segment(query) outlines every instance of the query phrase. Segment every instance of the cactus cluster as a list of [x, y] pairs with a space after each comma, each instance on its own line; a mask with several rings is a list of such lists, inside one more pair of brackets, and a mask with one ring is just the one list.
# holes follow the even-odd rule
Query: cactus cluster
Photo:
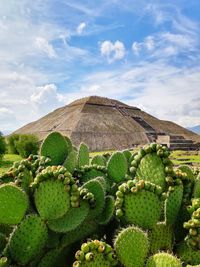
[[127, 150], [91, 157], [87, 145], [83, 143], [77, 148], [72, 144], [71, 140], [57, 132], [53, 132], [48, 135], [41, 145], [39, 155], [30, 155], [27, 159], [14, 163], [9, 171], [0, 176], [0, 267], [18, 267], [22, 266], [33, 267], [108, 267], [116, 266], [121, 267], [165, 267], [200, 266], [200, 171], [187, 166], [175, 167], [169, 158], [170, 154], [167, 147], [154, 143], [146, 145], [138, 151], [133, 153]]

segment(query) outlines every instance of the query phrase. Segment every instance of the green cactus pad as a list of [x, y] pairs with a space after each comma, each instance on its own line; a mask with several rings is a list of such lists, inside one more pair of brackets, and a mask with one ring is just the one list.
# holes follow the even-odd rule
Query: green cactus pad
[[109, 195], [107, 197], [106, 195], [105, 201], [105, 205], [104, 209], [102, 213], [98, 218], [98, 223], [104, 225], [108, 223], [112, 218], [114, 214], [115, 207], [114, 204], [115, 202], [114, 197], [113, 197]]
[[40, 155], [45, 156], [50, 158], [51, 160], [50, 164], [53, 165], [59, 165], [63, 164], [63, 163], [67, 157], [68, 153], [68, 144], [65, 138], [58, 132], [52, 132], [45, 138], [41, 146], [40, 151]]
[[91, 168], [88, 170], [87, 171], [85, 170], [80, 179], [82, 183], [83, 182], [84, 183], [93, 179], [97, 177], [105, 177], [105, 173], [102, 171], [95, 168], [97, 167], [92, 167], [94, 168]]
[[94, 233], [97, 232], [98, 226], [98, 225], [95, 221], [87, 220], [83, 222], [83, 223], [73, 230], [63, 235], [62, 239], [61, 240], [61, 247], [66, 247], [80, 240], [85, 238]]
[[38, 267], [57, 267], [57, 266], [61, 267], [66, 266], [66, 264], [64, 265], [60, 264], [60, 260], [64, 255], [62, 257], [62, 251], [59, 249], [51, 249], [53, 250], [48, 251], [42, 258], [37, 266]]
[[21, 222], [19, 226], [15, 229], [10, 238], [9, 243], [9, 252], [14, 261], [15, 261], [23, 266], [27, 266], [27, 265], [44, 247], [46, 243], [48, 235], [47, 228], [45, 224], [38, 215], [30, 215]]
[[66, 160], [65, 161], [63, 165], [67, 170], [68, 171], [69, 171], [72, 175], [77, 165], [77, 151], [73, 150], [71, 150], [68, 155]]
[[48, 223], [48, 227], [53, 231], [61, 233], [64, 233], [72, 230], [79, 226], [85, 219], [87, 217], [89, 210], [89, 206], [87, 202], [83, 201], [80, 203], [80, 207], [76, 208], [71, 207], [66, 214], [62, 217], [55, 220], [50, 220]]
[[163, 253], [158, 253], [150, 257], [147, 262], [146, 267], [182, 267], [181, 260], [172, 255], [168, 253], [162, 252]]
[[25, 214], [28, 208], [28, 198], [25, 192], [23, 191], [18, 187], [11, 183], [7, 184], [0, 185], [0, 224], [17, 224], [21, 221]]
[[64, 136], [65, 139], [68, 145], [68, 153], [70, 153], [73, 148], [73, 145], [71, 140], [68, 136]]
[[144, 267], [144, 263], [148, 253], [149, 248], [149, 244], [147, 236], [147, 234], [140, 229], [136, 227], [132, 226], [127, 228], [123, 230], [118, 234], [114, 244], [114, 246], [117, 256], [119, 260], [123, 266], [128, 267]]
[[196, 198], [200, 198], [200, 173], [195, 180], [195, 182], [193, 192], [193, 197]]
[[154, 227], [158, 221], [161, 215], [161, 202], [158, 196], [154, 193], [144, 189], [134, 193], [130, 192], [129, 194], [125, 194], [124, 198], [124, 202], [123, 206], [124, 214], [125, 221], [128, 223], [134, 224], [145, 229], [150, 229]]
[[35, 199], [35, 204], [38, 211], [40, 215], [43, 219], [49, 220], [56, 219], [63, 216], [68, 210], [70, 207], [70, 196], [68, 191], [67, 193], [65, 186], [61, 181], [57, 180], [46, 180], [48, 181], [41, 182], [36, 190], [34, 195]]
[[50, 230], [49, 228], [48, 231], [48, 239], [46, 245], [47, 248], [52, 249], [57, 248], [59, 245], [61, 237], [61, 234]]
[[92, 209], [90, 209], [89, 213], [87, 218], [89, 219], [93, 219], [100, 215], [103, 210], [105, 203], [105, 192], [101, 183], [97, 180], [93, 180], [89, 181], [82, 186], [82, 188], [86, 188], [87, 189], [93, 194], [94, 194], [95, 198], [95, 207]]
[[200, 250], [195, 250], [188, 246], [186, 242], [184, 241], [178, 246], [177, 250], [177, 254], [180, 259], [185, 263], [189, 264], [194, 265], [200, 264]]
[[149, 234], [150, 250], [151, 253], [155, 253], [159, 251], [160, 250], [167, 250], [171, 251], [173, 246], [174, 237], [173, 236], [173, 229], [171, 225], [167, 225], [163, 222], [160, 222], [156, 224], [156, 225]]
[[165, 201], [165, 209], [164, 207], [165, 213], [165, 220], [167, 224], [174, 224], [178, 215], [179, 211], [180, 210], [183, 196], [183, 184], [172, 187], [172, 190], [174, 191], [168, 191], [168, 196], [166, 200]]
[[146, 180], [151, 182], [162, 187], [163, 188], [165, 188], [166, 185], [165, 178], [164, 166], [162, 161], [160, 157], [155, 153], [149, 153], [151, 154], [146, 154], [141, 160], [137, 168], [136, 175], [138, 177], [143, 180]]
[[97, 155], [93, 157], [91, 161], [91, 165], [94, 165], [95, 164], [99, 166], [106, 166], [106, 160], [104, 156], [100, 155]]
[[118, 183], [124, 180], [126, 174], [128, 170], [128, 166], [127, 161], [123, 153], [119, 152], [114, 152], [116, 153], [113, 153], [109, 160], [107, 164], [107, 169], [109, 177], [115, 182]]
[[126, 158], [128, 163], [130, 162], [130, 157], [131, 159], [132, 153], [128, 150], [123, 150], [122, 152]]
[[83, 143], [81, 143], [79, 147], [77, 158], [77, 164], [79, 168], [86, 165], [89, 165], [89, 150], [87, 145]]
[[195, 176], [192, 170], [189, 166], [185, 165], [182, 165], [177, 168], [188, 175], [187, 176], [190, 180], [194, 181]]

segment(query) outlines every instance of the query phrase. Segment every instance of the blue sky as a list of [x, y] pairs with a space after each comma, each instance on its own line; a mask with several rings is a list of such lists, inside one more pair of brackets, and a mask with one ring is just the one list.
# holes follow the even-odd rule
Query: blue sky
[[90, 95], [99, 95], [117, 99], [131, 105], [137, 106], [161, 119], [171, 120], [186, 127], [200, 124], [200, 0], [186, 0], [151, 1], [145, 0], [93, 0], [33, 0], [9, 0], [0, 2], [0, 131], [11, 131], [46, 114], [56, 108], [67, 104], [75, 99]]

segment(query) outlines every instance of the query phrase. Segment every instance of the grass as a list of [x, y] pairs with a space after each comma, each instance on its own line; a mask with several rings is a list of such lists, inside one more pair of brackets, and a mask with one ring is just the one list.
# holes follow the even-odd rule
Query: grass
[[13, 164], [16, 161], [20, 161], [22, 159], [21, 156], [13, 154], [6, 154], [3, 159], [1, 163], [0, 161], [0, 174], [1, 174], [9, 170], [9, 169]]
[[172, 152], [170, 157], [172, 161], [175, 165], [188, 164], [192, 164], [200, 167], [200, 152], [196, 151], [185, 151], [177, 150]]

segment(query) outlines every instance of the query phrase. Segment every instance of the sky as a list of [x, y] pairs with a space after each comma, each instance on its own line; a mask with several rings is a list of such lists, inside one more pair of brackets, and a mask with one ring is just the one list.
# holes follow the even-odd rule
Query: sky
[[0, 132], [10, 132], [41, 117], [57, 108], [65, 105], [76, 99], [91, 95], [97, 95], [117, 99], [127, 104], [138, 107], [160, 119], [173, 121], [185, 127], [190, 127], [200, 124], [200, 0], [194, 0], [123, 0], [33, 0], [1, 0], [0, 5]]

